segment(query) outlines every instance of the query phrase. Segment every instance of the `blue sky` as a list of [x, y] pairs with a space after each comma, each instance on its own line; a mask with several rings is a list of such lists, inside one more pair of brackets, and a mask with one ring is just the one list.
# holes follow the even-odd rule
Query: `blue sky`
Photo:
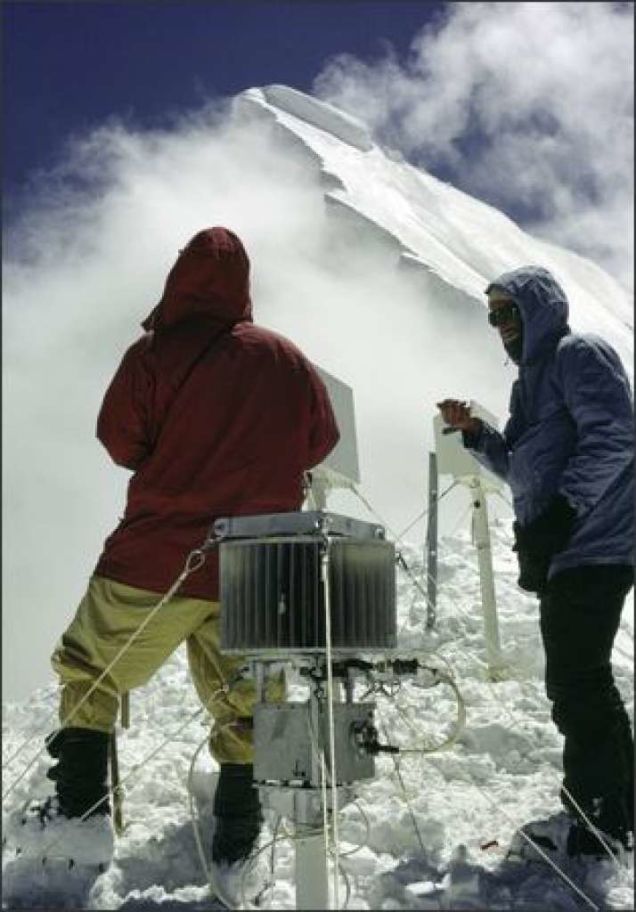
[[4, 182], [8, 192], [20, 191], [32, 169], [49, 166], [70, 132], [86, 129], [115, 114], [139, 125], [153, 126], [164, 122], [172, 113], [199, 106], [207, 97], [232, 95], [254, 85], [282, 82], [307, 92], [329, 58], [344, 51], [370, 61], [384, 53], [388, 42], [401, 54], [406, 52], [415, 32], [443, 10], [443, 4], [405, 0], [205, 0], [171, 2], [9, 2], [2, 3], [4, 46]]
[[[378, 141], [403, 153], [408, 161], [505, 212], [527, 231], [593, 259], [628, 289], [633, 288], [633, 3], [616, 2], [428, 2], [421, 0], [143, 0], [108, 2], [39, 2], [7, 0], [1, 5], [3, 25], [3, 213], [8, 226], [38, 205], [43, 182], [36, 174], [69, 157], [74, 141], [114, 119], [130, 132], [177, 127], [184, 114], [198, 111], [210, 100], [231, 96], [251, 86], [282, 83], [315, 95], [363, 119]], [[74, 180], [67, 167], [65, 181]]]

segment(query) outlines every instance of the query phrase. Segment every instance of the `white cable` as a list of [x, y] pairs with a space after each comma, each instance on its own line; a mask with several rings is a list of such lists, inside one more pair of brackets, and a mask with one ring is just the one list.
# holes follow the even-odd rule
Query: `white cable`
[[[544, 858], [563, 880], [567, 883], [595, 910], [599, 912], [598, 907], [586, 895], [535, 842], [532, 838], [525, 833], [522, 828], [517, 828], [516, 824], [499, 803], [498, 803], [480, 786], [471, 778], [468, 782], [473, 786], [511, 822], [516, 831]], [[410, 803], [397, 761], [394, 755], [391, 755], [400, 786], [420, 845], [424, 854], [426, 850]], [[431, 762], [428, 756], [423, 755], [424, 759]], [[384, 729], [386, 739], [386, 729]]]
[[[261, 854], [271, 849], [273, 858], [276, 843], [286, 839], [294, 842], [325, 831], [324, 827], [312, 830], [311, 828], [303, 829], [302, 834], [285, 830], [279, 834], [277, 832], [279, 828], [280, 818], [279, 818], [272, 839], [259, 848], [253, 856], [254, 860]], [[344, 878], [347, 891], [345, 901], [342, 908], [347, 909], [351, 893], [349, 878], [341, 866], [339, 873]], [[354, 851], [358, 851], [364, 846], [360, 844]], [[273, 861], [269, 869], [273, 872]], [[361, 808], [360, 809], [362, 814], [366, 818]], [[352, 852], [346, 854], [353, 854]]]
[[602, 833], [593, 823], [580, 806], [563, 782], [561, 789], [572, 803], [593, 834], [598, 840], [619, 872], [622, 868], [618, 858], [614, 854], [608, 844], [603, 837]]
[[325, 629], [327, 684], [327, 702], [330, 758], [330, 774], [332, 790], [332, 830], [333, 834], [335, 870], [334, 875], [334, 909], [339, 910], [339, 887], [338, 882], [339, 860], [338, 804], [335, 750], [335, 732], [333, 706], [332, 650], [331, 609], [329, 567], [330, 543], [328, 537], [325, 537], [322, 565], [325, 602]]
[[[328, 873], [328, 859], [331, 850], [329, 836], [328, 803], [327, 788], [327, 774], [324, 750], [320, 750], [319, 756], [320, 768], [320, 778], [323, 824], [322, 826], [325, 857], [325, 865]], [[329, 891], [327, 882], [327, 906], [329, 909]], [[307, 834], [306, 830], [303, 835]]]
[[[59, 728], [65, 728], [81, 707], [88, 699], [127, 650], [156, 614], [172, 597], [187, 577], [201, 567], [205, 561], [205, 552], [200, 549], [195, 549], [188, 555], [182, 572], [167, 592], [148, 614], [114, 658], [98, 677], [86, 693], [64, 720], [59, 724]], [[3, 804], [14, 789], [39, 758], [47, 749], [48, 745], [53, 739], [55, 735], [51, 735], [45, 742], [21, 773], [3, 794]], [[9, 760], [9, 765], [18, 756], [35, 737], [33, 736], [24, 742], [18, 750]], [[200, 562], [195, 564], [196, 559]]]
[[[400, 748], [400, 754], [430, 754], [449, 750], [457, 741], [466, 724], [466, 709], [465, 702], [455, 681], [449, 676], [438, 674], [440, 682], [446, 684], [451, 687], [455, 695], [457, 703], [457, 716], [452, 730], [445, 740], [438, 745], [431, 747]], [[404, 712], [393, 699], [393, 706], [398, 713], [404, 720], [410, 728], [414, 729], [413, 725]]]
[[[309, 732], [312, 750], [316, 758], [321, 764], [321, 783], [329, 781], [329, 772], [324, 764], [324, 755], [320, 749], [316, 733], [309, 717]], [[363, 842], [347, 852], [339, 852], [339, 858], [348, 857], [359, 851], [368, 844], [370, 833], [370, 823], [368, 817], [361, 806], [358, 801], [351, 802], [356, 806], [362, 816], [365, 823], [365, 838]], [[326, 813], [326, 785], [323, 792], [323, 831], [327, 831], [328, 827]], [[314, 833], [309, 830], [305, 830], [303, 835], [316, 835], [319, 831], [316, 829]], [[287, 832], [285, 834], [289, 839], [298, 838]], [[333, 855], [333, 851], [327, 846], [329, 854]]]
[[[188, 791], [190, 815], [200, 862], [214, 897], [218, 899], [230, 910], [237, 908], [250, 908], [245, 893], [245, 881], [255, 862], [260, 850], [256, 852], [244, 862], [241, 873], [239, 888], [241, 899], [240, 907], [235, 906], [234, 898], [228, 895], [215, 877], [215, 867], [213, 861], [208, 865], [200, 834], [198, 815], [195, 809], [192, 782], [194, 767], [199, 753], [209, 740], [207, 735], [197, 749], [191, 761], [188, 778]], [[229, 722], [219, 728], [221, 730], [230, 726], [233, 722]]]
[[519, 834], [541, 855], [566, 883], [568, 883], [590, 906], [598, 912], [599, 908], [562, 870], [543, 850], [533, 839], [520, 828], [516, 827], [514, 820], [504, 811], [503, 806], [488, 794], [475, 780], [471, 779], [470, 782], [512, 825]]
[[[437, 608], [431, 601], [428, 594], [424, 589], [422, 584], [416, 578], [413, 572], [406, 565], [402, 564], [402, 568], [410, 579], [412, 584], [423, 597], [427, 608]], [[438, 582], [423, 565], [420, 577], [428, 582], [431, 581], [437, 586]], [[450, 534], [453, 535], [457, 528], [463, 523], [473, 504], [469, 504], [455, 527]], [[407, 617], [400, 626], [397, 632], [398, 639], [404, 631], [408, 623]]]
[[[370, 512], [391, 535], [396, 544], [405, 544], [402, 537], [408, 529], [403, 532], [399, 535], [392, 530], [385, 521], [374, 509], [355, 485], [352, 485], [352, 489], [357, 496]], [[423, 597], [427, 606], [432, 606], [428, 594], [423, 588], [410, 569], [402, 564], [404, 570], [411, 580], [412, 583], [418, 590]], [[400, 627], [397, 633], [398, 637], [403, 632], [406, 625], [406, 620]], [[444, 496], [456, 485], [453, 483], [443, 492], [442, 496]], [[464, 521], [465, 516], [471, 507], [470, 503], [467, 509], [460, 519], [460, 523]], [[426, 571], [426, 577], [432, 580], [432, 577]]]
[[[275, 884], [275, 857], [276, 843], [278, 838], [278, 834], [282, 823], [282, 816], [277, 813], [275, 826], [273, 826], [271, 843], [270, 866], [270, 882], [272, 889], [267, 904], [267, 909], [271, 908], [271, 903], [273, 895], [273, 888]], [[258, 856], [259, 852], [256, 853]]]
[[[402, 790], [405, 802], [421, 849], [423, 857], [426, 857], [426, 851], [420, 831], [406, 791], [400, 768], [399, 763], [395, 755], [391, 753], [391, 758], [394, 766], [395, 772]], [[388, 742], [388, 735], [384, 723], [380, 723], [385, 738]]]
[[[430, 512], [430, 507], [428, 507], [420, 513], [413, 521], [400, 532], [398, 537], [401, 541], [404, 535], [409, 531], [422, 519]], [[444, 498], [459, 482], [455, 480], [436, 498], [437, 502]]]

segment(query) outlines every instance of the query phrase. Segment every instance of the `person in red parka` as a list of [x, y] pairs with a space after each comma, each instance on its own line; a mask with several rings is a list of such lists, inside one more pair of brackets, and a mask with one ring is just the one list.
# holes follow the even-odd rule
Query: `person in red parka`
[[[56, 782], [56, 794], [37, 808], [38, 821], [66, 818], [100, 817], [104, 826], [110, 826], [107, 784], [107, 749], [122, 694], [145, 683], [182, 641], [186, 642], [190, 670], [199, 698], [215, 718], [209, 746], [221, 769], [215, 800], [214, 861], [230, 865], [247, 857], [259, 835], [261, 815], [256, 791], [252, 786], [254, 682], [240, 672], [242, 660], [219, 652], [218, 558], [213, 551], [150, 622], [88, 697], [88, 692], [178, 576], [190, 551], [201, 546], [216, 517], [295, 511], [303, 504], [303, 473], [323, 460], [340, 438], [326, 390], [314, 367], [292, 341], [252, 323], [248, 258], [240, 239], [228, 229], [217, 227], [200, 230], [180, 253], [168, 276], [162, 298], [142, 324], [146, 332], [128, 349], [105, 395], [97, 423], [97, 435], [116, 464], [132, 470], [124, 516], [105, 544], [75, 617], [51, 658], [61, 683], [60, 728], [48, 742], [48, 751], [59, 761], [47, 774]], [[281, 699], [284, 690], [281, 677], [269, 681], [269, 695]]]

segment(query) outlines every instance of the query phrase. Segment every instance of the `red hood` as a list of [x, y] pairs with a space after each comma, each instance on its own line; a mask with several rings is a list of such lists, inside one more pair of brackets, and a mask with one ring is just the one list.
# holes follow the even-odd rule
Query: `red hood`
[[249, 292], [249, 260], [241, 241], [233, 232], [221, 227], [202, 229], [191, 239], [182, 251], [167, 277], [163, 296], [154, 309], [142, 323], [144, 330], [155, 330], [169, 327], [193, 316], [209, 316], [217, 323], [230, 325], [240, 321], [252, 321], [252, 310]]

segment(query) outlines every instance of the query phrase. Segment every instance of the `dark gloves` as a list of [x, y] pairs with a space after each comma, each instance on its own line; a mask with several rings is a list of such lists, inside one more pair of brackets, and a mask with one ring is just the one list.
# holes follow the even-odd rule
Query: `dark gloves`
[[531, 522], [524, 526], [515, 521], [513, 525], [515, 540], [513, 550], [517, 552], [520, 573], [518, 584], [523, 590], [541, 595], [546, 586], [549, 566], [553, 556], [564, 548], [569, 540], [577, 513], [570, 505], [564, 496], [559, 494], [552, 499], [544, 512]]

